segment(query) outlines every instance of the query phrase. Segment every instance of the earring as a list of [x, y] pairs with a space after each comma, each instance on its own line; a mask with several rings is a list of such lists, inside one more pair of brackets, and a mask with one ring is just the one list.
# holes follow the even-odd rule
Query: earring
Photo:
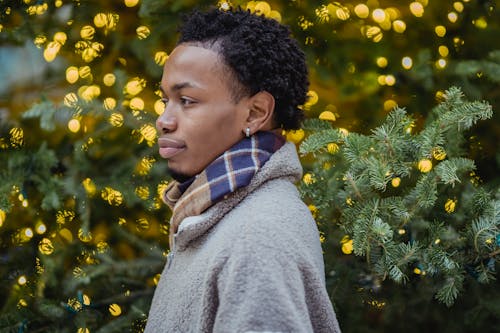
[[246, 137], [250, 137], [250, 129], [248, 126], [245, 131]]

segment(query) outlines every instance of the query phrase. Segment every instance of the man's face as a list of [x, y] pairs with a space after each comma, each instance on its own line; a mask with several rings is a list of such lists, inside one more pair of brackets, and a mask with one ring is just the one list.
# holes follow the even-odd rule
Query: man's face
[[245, 124], [246, 97], [236, 103], [232, 99], [227, 72], [216, 52], [200, 47], [185, 44], [181, 44], [175, 48], [165, 63], [161, 84], [161, 88], [166, 104], [163, 114], [158, 117], [156, 125], [159, 136], [159, 152], [162, 157], [168, 159], [168, 167], [174, 174], [191, 177], [204, 170], [213, 160], [244, 137]]

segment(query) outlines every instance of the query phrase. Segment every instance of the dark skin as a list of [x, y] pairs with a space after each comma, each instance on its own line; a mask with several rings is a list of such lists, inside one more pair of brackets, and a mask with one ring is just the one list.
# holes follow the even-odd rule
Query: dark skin
[[157, 118], [156, 125], [158, 133], [159, 154], [168, 160], [168, 167], [181, 178], [191, 177], [200, 173], [215, 159], [244, 137], [247, 126], [250, 130], [250, 134], [273, 129], [274, 97], [266, 91], [262, 91], [252, 96], [244, 97], [234, 102], [229, 86], [234, 83], [231, 75], [227, 75], [228, 69], [216, 52], [193, 44], [185, 43], [176, 47], [170, 55], [164, 66], [161, 88], [166, 105], [164, 112]]

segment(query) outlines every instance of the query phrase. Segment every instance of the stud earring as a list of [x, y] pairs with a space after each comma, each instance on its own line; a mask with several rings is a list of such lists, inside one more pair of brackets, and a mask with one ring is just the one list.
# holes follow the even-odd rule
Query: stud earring
[[246, 137], [250, 137], [250, 129], [248, 126], [245, 131]]

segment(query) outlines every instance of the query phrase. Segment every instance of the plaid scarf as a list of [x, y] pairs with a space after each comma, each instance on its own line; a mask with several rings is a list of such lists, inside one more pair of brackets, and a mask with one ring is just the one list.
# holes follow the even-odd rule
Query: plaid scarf
[[180, 224], [185, 217], [199, 215], [230, 193], [249, 184], [255, 174], [280, 147], [285, 143], [285, 139], [280, 135], [270, 132], [258, 132], [250, 137], [241, 140], [207, 166], [204, 171], [185, 183], [174, 181], [169, 184], [164, 193], [163, 200], [172, 210], [172, 217], [170, 221], [170, 244], [172, 247], [173, 236], [177, 231]]

